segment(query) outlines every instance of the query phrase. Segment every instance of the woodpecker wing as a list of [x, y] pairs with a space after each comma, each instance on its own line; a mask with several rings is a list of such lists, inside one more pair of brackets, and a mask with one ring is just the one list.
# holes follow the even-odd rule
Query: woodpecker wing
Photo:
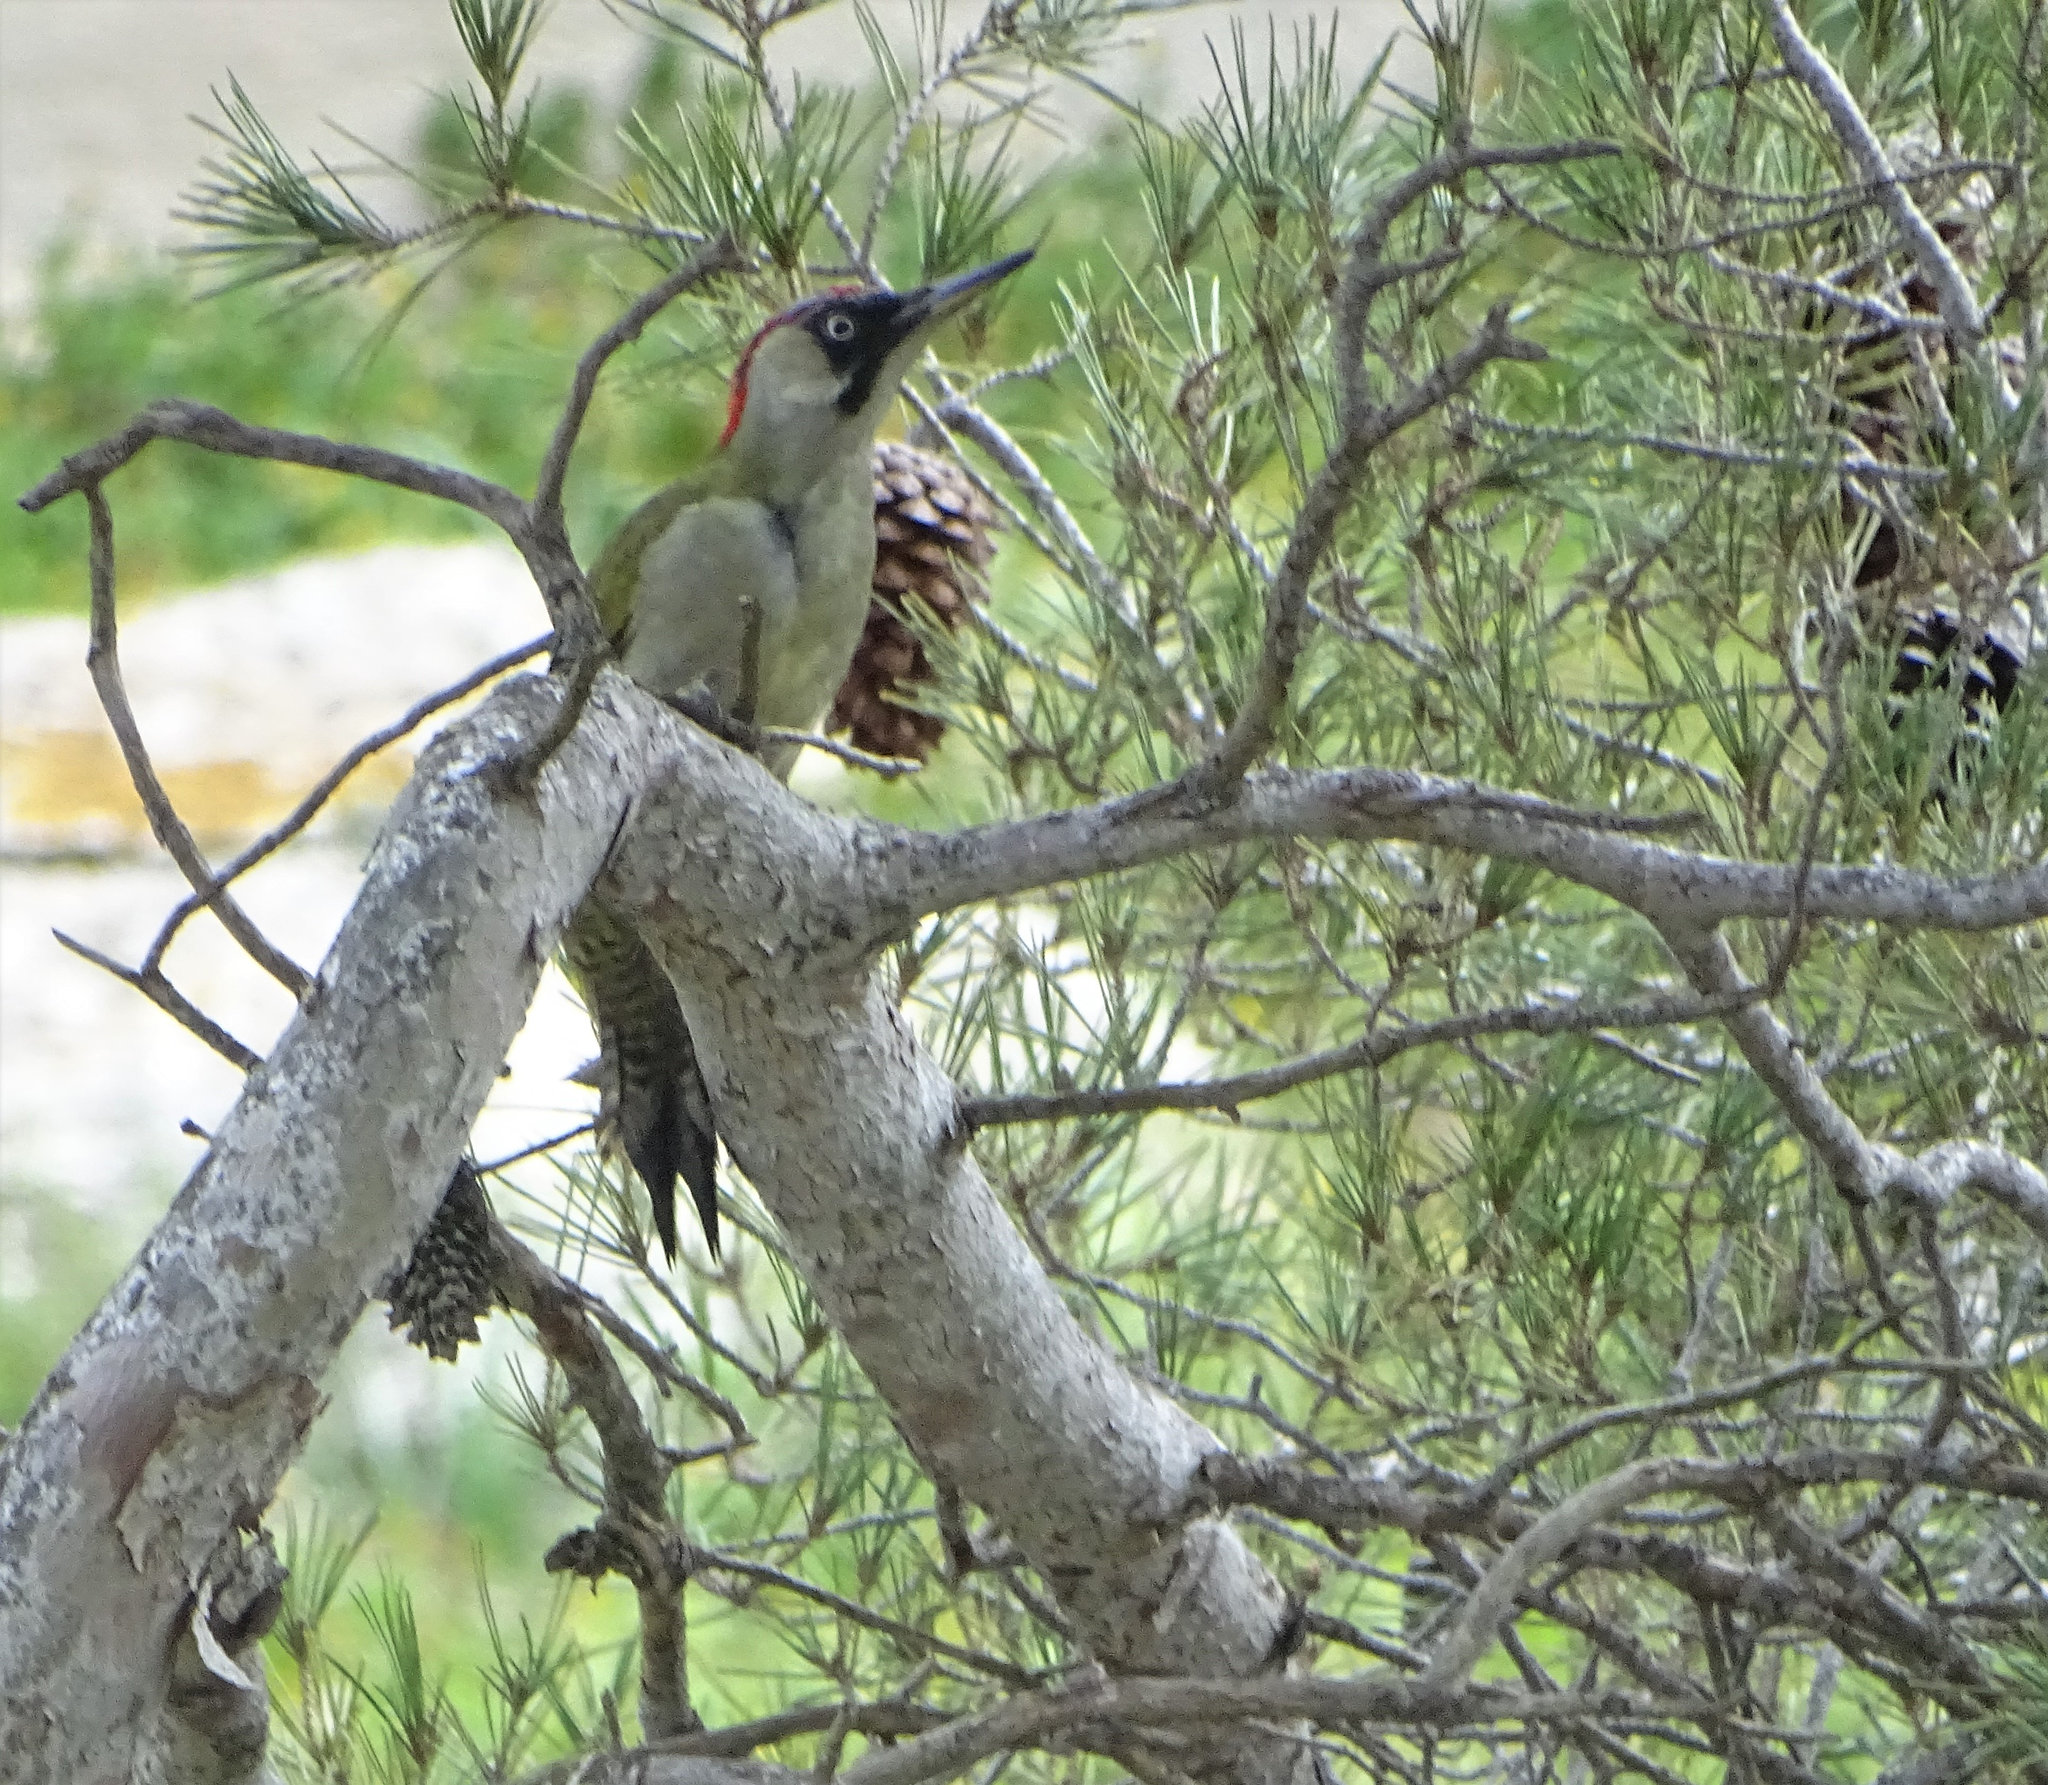
[[813, 716], [757, 711], [762, 640], [784, 635], [799, 601], [798, 572], [792, 531], [766, 504], [743, 498], [699, 495], [686, 488], [679, 496], [665, 490], [639, 511], [600, 560], [593, 581], [623, 669], [646, 688], [669, 697], [702, 688], [721, 712], [773, 724], [807, 724]]

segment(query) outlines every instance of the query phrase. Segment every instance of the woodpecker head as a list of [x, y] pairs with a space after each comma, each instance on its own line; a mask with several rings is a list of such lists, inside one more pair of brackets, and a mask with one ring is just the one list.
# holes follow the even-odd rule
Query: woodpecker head
[[901, 293], [841, 287], [799, 302], [768, 321], [745, 348], [733, 376], [727, 421], [719, 444], [749, 458], [770, 457], [783, 469], [853, 450], [865, 468], [867, 444], [908, 368], [935, 328], [980, 291], [1029, 262], [1034, 251], [1025, 250], [955, 278]]

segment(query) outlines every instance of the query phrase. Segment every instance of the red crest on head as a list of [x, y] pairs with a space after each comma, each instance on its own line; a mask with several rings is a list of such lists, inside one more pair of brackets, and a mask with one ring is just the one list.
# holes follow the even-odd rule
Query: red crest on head
[[824, 293], [803, 299], [769, 319], [746, 344], [735, 368], [730, 385], [727, 415], [717, 445], [722, 450], [738, 430], [746, 403], [751, 363], [763, 340], [776, 329], [798, 319], [829, 298], [859, 294], [866, 288], [858, 284], [842, 284], [831, 287]]

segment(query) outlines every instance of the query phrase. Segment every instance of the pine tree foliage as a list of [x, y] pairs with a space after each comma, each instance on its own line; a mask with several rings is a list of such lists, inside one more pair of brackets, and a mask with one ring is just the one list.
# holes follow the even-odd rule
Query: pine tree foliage
[[[905, 391], [911, 438], [957, 458], [1006, 522], [985, 613], [920, 635], [938, 675], [915, 694], [949, 728], [928, 795], [875, 795], [929, 825], [1075, 810], [1210, 771], [1376, 769], [1369, 841], [1235, 839], [925, 920], [888, 961], [900, 1006], [963, 1092], [975, 1152], [1050, 1279], [1123, 1364], [1217, 1434], [1207, 1488], [1298, 1605], [1274, 1674], [1438, 1680], [1488, 1582], [1507, 1580], [1513, 1624], [1480, 1634], [1457, 1715], [1309, 1714], [1321, 1767], [1346, 1780], [2037, 1777], [2048, 1530], [2048, 1292], [2048, 935], [2040, 921], [1845, 921], [1811, 904], [1807, 879], [1833, 866], [2039, 886], [2048, 849], [2041, 164], [2048, 20], [2038, 2], [1605, 0], [1578, 12], [1568, 58], [1491, 56], [1477, 17], [1417, 14], [1434, 91], [1346, 78], [1328, 30], [1241, 28], [1214, 45], [1215, 95], [1182, 121], [1122, 111], [1131, 230], [1059, 281], [1055, 340], [1005, 364], [1005, 319], [973, 318]], [[339, 1658], [318, 1635], [341, 1581], [331, 1537], [304, 1554], [277, 1638], [275, 1757], [288, 1778], [501, 1779], [644, 1732], [679, 1753], [755, 1752], [826, 1771], [1086, 1667], [1063, 1591], [930, 1469], [853, 1363], [743, 1180], [728, 1181], [729, 1262], [655, 1265], [634, 1186], [568, 1149], [490, 1183], [500, 1217], [605, 1300], [593, 1330], [651, 1437], [702, 1722], [787, 1717], [738, 1743], [649, 1716], [644, 1658], [489, 1617], [490, 1666], [459, 1703], [419, 1651], [401, 1582], [358, 1589], [381, 1654]], [[807, 0], [633, 0], [629, 10], [690, 52], [673, 104], [643, 108], [574, 200], [528, 190], [534, 0], [458, 0], [474, 178], [401, 230], [287, 155], [237, 88], [199, 216], [235, 275], [318, 285], [539, 223], [634, 243], [666, 265], [725, 235], [747, 263], [672, 323], [696, 354], [814, 279], [937, 278], [1018, 243], [1042, 98], [1151, 9], [1089, 0], [857, 11], [875, 72], [864, 88], [802, 88], [778, 72], [776, 33]], [[1496, 830], [1563, 814], [1588, 838], [1791, 872], [1791, 887], [1703, 927], [1655, 924], [1554, 859], [1423, 838], [1418, 815], [1473, 794]], [[549, 1564], [646, 1605], [647, 1564], [623, 1546], [614, 1434], [553, 1356], [498, 1391], [499, 1412], [591, 1514]], [[1203, 1776], [1203, 1727], [997, 1749], [982, 1777]], [[1897, 178], [1875, 180], [1793, 41], [1818, 56]], [[2006, 1162], [1983, 1178], [1929, 1175], [1964, 1141]]]

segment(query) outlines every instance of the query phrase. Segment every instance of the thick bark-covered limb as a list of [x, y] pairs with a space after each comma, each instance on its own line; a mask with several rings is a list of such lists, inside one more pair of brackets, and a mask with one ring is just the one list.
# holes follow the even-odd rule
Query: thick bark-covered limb
[[[391, 822], [356, 907], [294, 1022], [140, 1259], [77, 1341], [7, 1449], [0, 1484], [0, 1738], [48, 1777], [125, 1779], [139, 1730], [163, 1694], [162, 1655], [193, 1581], [225, 1531], [259, 1513], [318, 1407], [318, 1379], [344, 1335], [429, 1217], [556, 939], [637, 797], [611, 893], [633, 899], [681, 981], [739, 1156], [782, 1221], [814, 1287], [902, 1423], [963, 1491], [994, 1512], [1046, 1575], [1093, 1651], [1120, 1671], [1246, 1678], [1263, 1670], [1286, 1623], [1286, 1596], [1225, 1525], [1184, 1516], [1189, 1479], [1215, 1439], [1124, 1370], [1077, 1326], [966, 1154], [950, 1087], [844, 941], [866, 877], [861, 828], [819, 815], [741, 759], [608, 673], [530, 803], [498, 794], [499, 768], [548, 725], [559, 688], [514, 681], [431, 749]], [[1254, 1735], [1219, 1751], [1219, 1768], [1241, 1778], [1291, 1778], [1307, 1750], [1286, 1736]]]
[[1936, 1208], [1962, 1189], [1974, 1189], [2007, 1208], [2048, 1244], [2048, 1173], [2004, 1149], [1981, 1142], [1961, 1139], [1937, 1144], [1911, 1162], [1920, 1179], [1904, 1183], [1904, 1187]]
[[0, 1749], [23, 1778], [126, 1782], [169, 1685], [165, 1662], [195, 1586], [225, 1537], [260, 1514], [320, 1405], [319, 1379], [377, 1287], [402, 1260], [434, 1208], [562, 927], [586, 891], [625, 810], [636, 764], [630, 737], [570, 741], [529, 803], [495, 797], [487, 765], [544, 725], [557, 693], [530, 679], [501, 690], [479, 716], [436, 741], [392, 815], [352, 913], [284, 1037], [247, 1086], [162, 1223], [66, 1353], [0, 1456]]
[[[989, 1510], [1048, 1581], [1093, 1654], [1114, 1672], [1246, 1677], [1264, 1670], [1286, 1623], [1286, 1594], [1226, 1525], [1184, 1515], [1195, 1470], [1217, 1442], [1205, 1429], [1128, 1374], [1070, 1315], [967, 1151], [953, 1084], [922, 1050], [860, 951], [846, 950], [846, 913], [868, 874], [859, 844], [869, 833], [804, 807], [756, 765], [677, 725], [617, 676], [603, 678], [592, 710], [624, 702], [660, 721], [676, 766], [641, 804], [605, 882], [605, 896], [632, 913], [674, 977], [729, 1147], [780, 1224], [800, 1269], [901, 1427], [965, 1497]], [[1239, 1777], [1288, 1778], [1305, 1757], [1298, 1743], [1265, 1737], [1225, 1759]]]

